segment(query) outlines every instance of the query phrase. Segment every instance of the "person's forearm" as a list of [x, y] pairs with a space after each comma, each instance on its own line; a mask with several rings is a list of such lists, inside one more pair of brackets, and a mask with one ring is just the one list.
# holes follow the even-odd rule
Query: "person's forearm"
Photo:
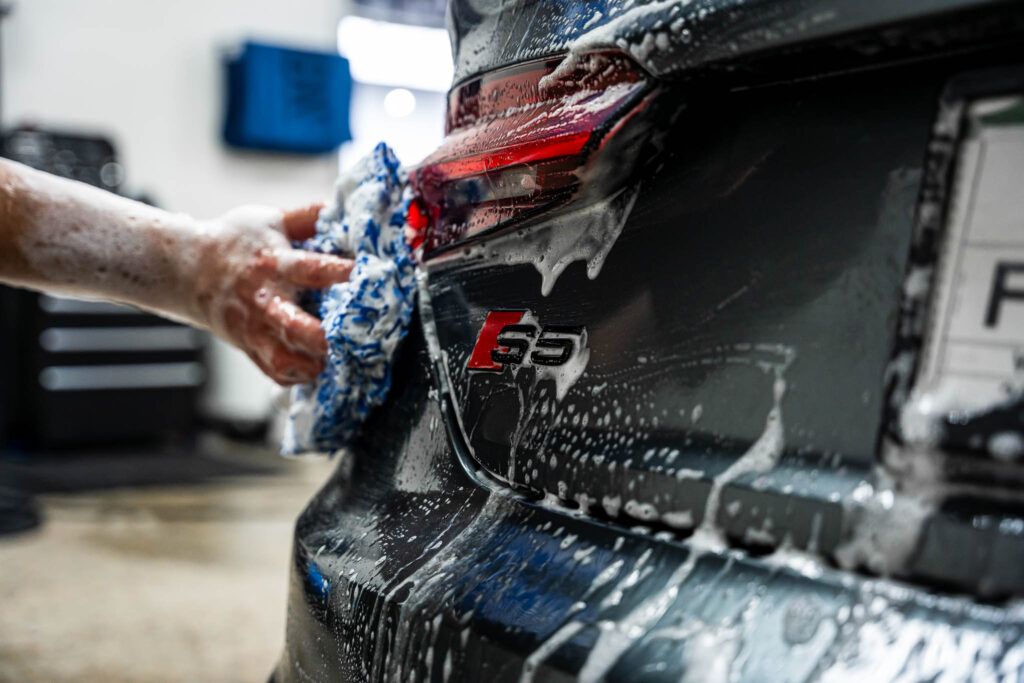
[[63, 294], [109, 299], [139, 306], [195, 324], [206, 325], [193, 292], [203, 240], [201, 224], [185, 214], [173, 214], [89, 186], [36, 171], [16, 163], [0, 160], [0, 280], [11, 284]]
[[56, 293], [113, 300], [138, 306], [210, 330], [244, 350], [269, 376], [282, 383], [310, 380], [320, 370], [327, 347], [319, 321], [295, 305], [298, 292], [304, 288], [320, 289], [347, 279], [353, 263], [339, 257], [293, 250], [289, 241], [312, 237], [319, 209], [316, 205], [289, 212], [266, 206], [239, 207], [216, 219], [199, 221], [182, 214], [173, 214], [78, 183], [38, 172], [16, 163], [0, 160], [0, 282]]

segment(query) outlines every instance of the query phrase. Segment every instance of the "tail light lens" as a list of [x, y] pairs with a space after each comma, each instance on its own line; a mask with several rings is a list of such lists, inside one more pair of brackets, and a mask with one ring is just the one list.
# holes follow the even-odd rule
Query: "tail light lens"
[[419, 199], [413, 206], [426, 255], [490, 229], [526, 217], [571, 198], [579, 189], [584, 172], [594, 153], [606, 140], [615, 123], [639, 100], [647, 85], [646, 74], [631, 60], [619, 52], [599, 51], [563, 60], [559, 58], [531, 61], [491, 72], [454, 88], [449, 95], [446, 134], [441, 146], [412, 172], [412, 182]]

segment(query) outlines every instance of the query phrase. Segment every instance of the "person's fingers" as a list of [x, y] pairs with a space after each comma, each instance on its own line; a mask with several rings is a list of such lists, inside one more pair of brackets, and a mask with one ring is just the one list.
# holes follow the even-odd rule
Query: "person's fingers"
[[[284, 385], [313, 381], [323, 367], [326, 344], [310, 332], [305, 318], [312, 319], [314, 327], [319, 327], [315, 319], [296, 308], [303, 317], [297, 317], [294, 310], [278, 310], [272, 318], [267, 312], [280, 297], [270, 296], [262, 298], [263, 304], [258, 300], [251, 300], [247, 306], [232, 306], [225, 310], [223, 335], [247, 354], [265, 374], [278, 383]], [[300, 329], [293, 341], [289, 342], [285, 322], [293, 329]]]
[[315, 359], [305, 354], [293, 351], [278, 343], [274, 348], [271, 358], [272, 367], [274, 371], [276, 380], [281, 383], [291, 383], [308, 382], [314, 380], [323, 368], [323, 361]]
[[323, 205], [322, 203], [315, 203], [304, 207], [287, 211], [283, 214], [282, 229], [286, 237], [291, 240], [305, 240], [314, 236], [316, 222]]
[[323, 368], [323, 363], [306, 355], [289, 349], [279, 343], [276, 343], [265, 337], [262, 341], [249, 350], [249, 355], [265, 374], [282, 386], [313, 381]]
[[352, 260], [331, 255], [293, 250], [282, 250], [277, 253], [278, 269], [281, 275], [294, 284], [303, 287], [313, 289], [323, 289], [333, 284], [346, 281], [352, 271], [354, 264]]
[[290, 367], [282, 371], [278, 370], [273, 366], [266, 363], [255, 357], [252, 357], [258, 368], [268, 377], [277, 384], [283, 387], [287, 387], [298, 384], [305, 384], [314, 381], [317, 375], [317, 372], [311, 372], [305, 369], [298, 369], [294, 367]]
[[280, 297], [274, 297], [268, 303], [266, 309], [267, 323], [271, 329], [271, 333], [275, 334], [294, 349], [307, 354], [317, 359], [323, 358], [327, 351], [325, 336], [319, 320], [304, 311], [295, 304]]

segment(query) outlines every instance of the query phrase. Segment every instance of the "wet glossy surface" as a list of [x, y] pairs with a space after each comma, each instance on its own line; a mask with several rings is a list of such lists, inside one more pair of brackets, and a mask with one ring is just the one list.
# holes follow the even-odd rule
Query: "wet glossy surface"
[[292, 571], [287, 646], [274, 680], [532, 680], [580, 680], [667, 681], [714, 671], [722, 675], [708, 680], [784, 680], [888, 680], [903, 674], [916, 680], [947, 671], [960, 681], [971, 671], [1000, 671], [1011, 680], [1022, 674], [1021, 616], [1016, 610], [981, 605], [885, 581], [865, 580], [790, 551], [755, 559], [739, 551], [710, 552], [670, 536], [622, 528], [483, 488], [468, 477], [445, 442], [443, 414], [429, 395], [426, 360], [414, 337], [400, 361], [394, 409], [373, 419], [371, 435], [338, 470], [300, 519]]
[[[286, 652], [277, 671], [278, 680], [695, 680], [710, 681], [1017, 680], [1024, 676], [1020, 609], [1009, 598], [1023, 591], [1024, 519], [1019, 492], [999, 481], [974, 488], [927, 449], [896, 458], [881, 445], [886, 386], [917, 203], [920, 195], [940, 91], [957, 72], [1019, 58], [1019, 50], [997, 46], [1024, 21], [1007, 3], [641, 2], [615, 20], [620, 3], [462, 1], [454, 6], [457, 60], [462, 77], [541, 52], [615, 44], [655, 74], [681, 78], [618, 130], [584, 178], [577, 201], [532, 223], [485, 235], [430, 260], [420, 294], [423, 331], [408, 338], [395, 371], [396, 389], [347, 461], [312, 502], [297, 527]], [[488, 310], [529, 311], [529, 324], [583, 326], [570, 367], [538, 379], [536, 366], [472, 375], [465, 367]], [[978, 10], [868, 31], [868, 25], [968, 5]], [[956, 52], [986, 29], [994, 49], [973, 54]], [[946, 53], [939, 60], [892, 62], [926, 53]], [[758, 52], [785, 43], [799, 49]], [[863, 32], [823, 41], [847, 29]]]
[[[711, 69], [717, 77], [759, 77], [774, 69], [781, 55], [805, 52], [846, 65], [891, 55], [901, 57], [931, 52], [939, 45], [971, 45], [983, 37], [1008, 36], [1024, 27], [1024, 23], [1010, 2], [995, 0], [827, 0], [694, 0], [690, 2], [651, 0], [463, 0], [451, 4], [453, 43], [456, 54], [456, 81], [496, 67], [580, 47], [618, 44], [654, 74], [670, 78], [685, 77]], [[818, 69], [817, 63], [803, 59], [788, 63], [788, 69]], [[878, 25], [895, 24], [885, 33], [877, 31]], [[950, 13], [962, 15], [950, 22]]]
[[[701, 525], [712, 485], [761, 438], [772, 399], [773, 374], [780, 369], [787, 388], [781, 402], [783, 444], [775, 468], [739, 475], [724, 488], [714, 521], [736, 543], [765, 550], [786, 543], [834, 557], [850, 534], [853, 492], [863, 485], [873, 491], [890, 362], [924, 156], [938, 97], [951, 67], [942, 64], [729, 94], [665, 89], [634, 127], [672, 131], [633, 166], [610, 163], [639, 194], [602, 268], [594, 280], [578, 260], [567, 267], [546, 296], [549, 273], [538, 261], [522, 263], [515, 251], [550, 260], [581, 258], [548, 237], [605, 217], [608, 211], [573, 213], [489, 238], [464, 252], [427, 263], [438, 334], [473, 457], [495, 477], [523, 491], [552, 496], [606, 519], [689, 532]], [[1024, 540], [1014, 525], [992, 525], [990, 504], [954, 501], [922, 527], [895, 543], [909, 546], [897, 572], [996, 595], [1019, 589]], [[587, 330], [588, 361], [584, 372], [561, 400], [532, 367], [511, 368], [499, 373], [468, 370], [467, 361], [488, 310], [527, 308], [540, 324], [580, 326]], [[949, 538], [965, 539], [973, 532], [972, 550], [959, 562], [936, 562]], [[683, 103], [685, 111], [659, 110], [658, 102]]]
[[[840, 457], [864, 464], [873, 461], [884, 397], [883, 377], [889, 358], [923, 155], [938, 88], [919, 75], [904, 75], [887, 87], [875, 79], [838, 79], [830, 84], [720, 97], [707, 95], [678, 118], [659, 152], [624, 182], [639, 185], [639, 196], [599, 276], [590, 282], [580, 263], [568, 267], [545, 297], [533, 264], [509, 265], [489, 254], [489, 241], [468, 257], [430, 268], [440, 343], [447, 353], [469, 437], [479, 458], [499, 475], [554, 492], [557, 478], [579, 481], [579, 470], [598, 470], [593, 462], [573, 466], [589, 449], [638, 471], [657, 470], [672, 478], [681, 466], [702, 471], [716, 453], [741, 452], [760, 435], [771, 400], [771, 376], [764, 368], [795, 354], [785, 374], [790, 387], [784, 400], [786, 451], [815, 459]], [[466, 362], [488, 309], [528, 308], [542, 324], [585, 326], [591, 355], [585, 373], [561, 402], [525, 368], [513, 380], [506, 374], [468, 372]], [[526, 462], [539, 452], [559, 454], [574, 471], [548, 481], [532, 481], [531, 467], [547, 470], [548, 462]], [[537, 232], [565, 230], [554, 220], [525, 235], [513, 233], [508, 239], [516, 245], [538, 240]], [[660, 98], [685, 102], [683, 94], [668, 90]], [[901, 85], [907, 79], [922, 84], [914, 90]], [[662, 450], [642, 461], [635, 454]]]

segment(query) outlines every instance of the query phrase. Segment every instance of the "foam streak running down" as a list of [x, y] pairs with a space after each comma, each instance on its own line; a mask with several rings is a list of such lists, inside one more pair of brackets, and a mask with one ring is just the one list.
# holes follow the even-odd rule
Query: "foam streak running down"
[[369, 156], [337, 180], [335, 202], [324, 209], [318, 222], [316, 236], [301, 246], [316, 252], [353, 255], [356, 263], [348, 281], [309, 295], [308, 308], [320, 315], [328, 343], [327, 363], [315, 383], [294, 388], [282, 452], [287, 455], [314, 452], [332, 452], [350, 443], [372, 408], [382, 403], [390, 387], [392, 358], [400, 340], [405, 336], [412, 316], [415, 294], [415, 263], [404, 236], [406, 208], [409, 200], [406, 176], [393, 152], [381, 142]]

